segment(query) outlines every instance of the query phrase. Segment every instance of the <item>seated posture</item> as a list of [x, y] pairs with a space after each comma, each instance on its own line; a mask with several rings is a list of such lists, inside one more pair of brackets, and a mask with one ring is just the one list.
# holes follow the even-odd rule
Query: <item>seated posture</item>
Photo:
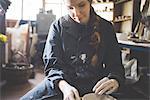
[[64, 4], [65, 4], [68, 10], [68, 15], [66, 15], [57, 20], [51, 25], [47, 39], [43, 56], [45, 67], [45, 73], [46, 77], [39, 85], [34, 88], [21, 98], [23, 100], [36, 99], [49, 97], [56, 95], [61, 95], [59, 100], [61, 99], [66, 100], [80, 100], [80, 97], [87, 93], [93, 92], [98, 95], [106, 94], [110, 94], [117, 91], [120, 87], [124, 81], [124, 69], [121, 62], [121, 58], [120, 51], [112, 24], [99, 16], [95, 12], [91, 5], [91, 0], [64, 0]]

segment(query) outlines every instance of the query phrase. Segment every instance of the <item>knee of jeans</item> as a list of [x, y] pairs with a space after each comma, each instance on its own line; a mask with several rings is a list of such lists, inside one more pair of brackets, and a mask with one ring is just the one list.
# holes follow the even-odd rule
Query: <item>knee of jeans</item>
[[23, 96], [19, 99], [22, 100], [35, 100], [41, 98], [45, 93], [46, 95], [46, 89], [47, 91], [46, 86], [46, 82], [44, 79], [42, 82], [29, 91]]
[[[20, 100], [35, 100], [40, 98], [40, 97], [37, 93], [37, 91], [33, 91], [32, 93], [28, 93], [21, 97]], [[42, 96], [41, 95], [41, 97], [42, 97]]]
[[19, 99], [21, 100], [36, 100], [33, 98], [35, 97], [31, 95], [29, 96], [24, 96]]

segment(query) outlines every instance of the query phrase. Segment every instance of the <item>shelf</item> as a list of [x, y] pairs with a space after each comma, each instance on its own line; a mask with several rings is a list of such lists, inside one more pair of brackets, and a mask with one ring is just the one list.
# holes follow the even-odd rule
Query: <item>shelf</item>
[[114, 2], [116, 3], [114, 4], [120, 4], [131, 0], [118, 0]]
[[118, 22], [122, 22], [126, 21], [131, 20], [131, 16], [119, 16], [115, 17], [116, 18], [112, 21], [116, 23]]
[[92, 3], [106, 3], [113, 2], [113, 0], [93, 0]]
[[114, 3], [112, 2], [106, 2], [108, 3], [104, 2], [106, 3], [93, 3], [92, 6], [97, 14], [103, 18], [109, 21], [112, 21], [113, 19], [113, 15], [114, 17], [113, 13], [114, 9]]
[[114, 11], [113, 22], [116, 33], [117, 32], [127, 33], [134, 32], [136, 25], [140, 18], [140, 4], [139, 4], [141, 0], [114, 0], [114, 9], [113, 9]]
[[132, 19], [130, 18], [126, 18], [128, 19], [121, 19], [112, 21], [116, 23], [118, 22], [122, 22], [127, 21]]

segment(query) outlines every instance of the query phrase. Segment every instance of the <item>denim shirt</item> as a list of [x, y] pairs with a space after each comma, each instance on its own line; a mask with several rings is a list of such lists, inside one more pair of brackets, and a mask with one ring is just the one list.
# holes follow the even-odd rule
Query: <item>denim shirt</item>
[[112, 24], [104, 19], [100, 17], [94, 12], [93, 7], [91, 10], [91, 15], [90, 20], [87, 25], [82, 25], [72, 20], [69, 15], [62, 17], [53, 23], [50, 28], [45, 47], [43, 57], [44, 62], [45, 66], [45, 74], [49, 81], [50, 81], [52, 89], [56, 89], [57, 85], [56, 80], [59, 80], [64, 79], [69, 82], [76, 83], [82, 81], [86, 82], [93, 81], [92, 85], [94, 86], [96, 82], [102, 78], [107, 76], [107, 77], [116, 79], [119, 83], [120, 85], [124, 80], [124, 69], [121, 62], [121, 55], [114, 30]]

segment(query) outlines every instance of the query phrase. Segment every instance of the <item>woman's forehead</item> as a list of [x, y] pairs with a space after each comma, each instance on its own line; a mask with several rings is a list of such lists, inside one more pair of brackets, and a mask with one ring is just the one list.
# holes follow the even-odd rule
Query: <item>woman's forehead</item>
[[65, 5], [74, 5], [84, 2], [89, 0], [64, 0]]

